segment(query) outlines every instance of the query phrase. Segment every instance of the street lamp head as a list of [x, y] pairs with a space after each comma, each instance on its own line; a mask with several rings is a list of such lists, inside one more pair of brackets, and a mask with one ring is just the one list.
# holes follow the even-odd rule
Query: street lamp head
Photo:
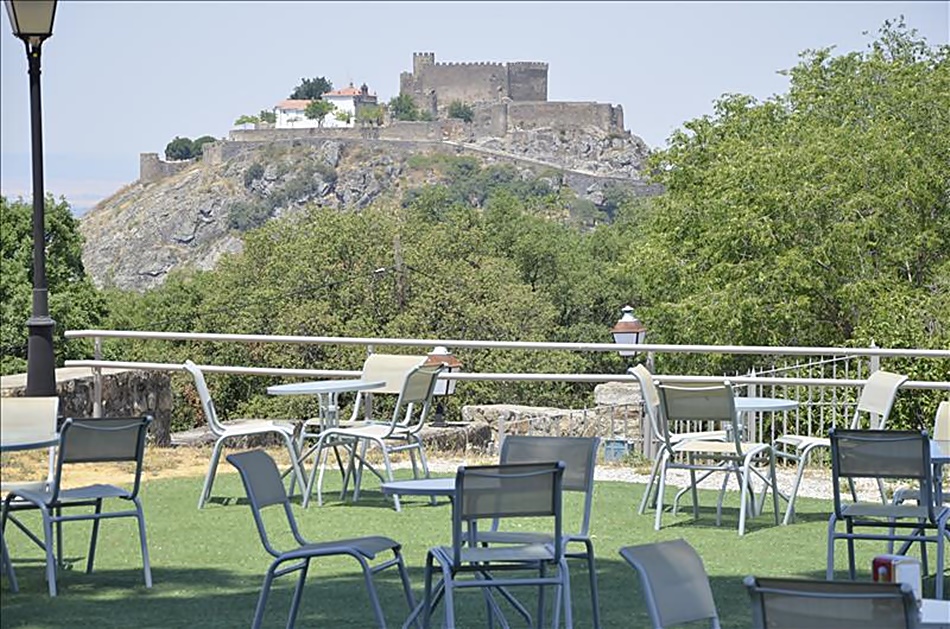
[[[647, 329], [633, 314], [633, 308], [628, 305], [622, 308], [622, 316], [611, 330], [616, 343], [622, 345], [638, 345], [643, 343], [646, 335]], [[631, 350], [619, 350], [620, 356], [633, 356], [638, 352]]]
[[[444, 373], [452, 373], [461, 371], [462, 364], [445, 346], [436, 346], [428, 355], [425, 365], [429, 366], [440, 365], [445, 365]], [[436, 384], [433, 395], [437, 396], [450, 395], [454, 393], [456, 384], [454, 379], [439, 379]]]
[[32, 46], [37, 46], [52, 35], [53, 23], [57, 4], [57, 0], [3, 0], [14, 35]]

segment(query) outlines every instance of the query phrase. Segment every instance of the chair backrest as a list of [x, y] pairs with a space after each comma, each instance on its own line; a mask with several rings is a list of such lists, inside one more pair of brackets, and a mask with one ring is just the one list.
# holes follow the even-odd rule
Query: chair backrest
[[503, 441], [499, 460], [500, 464], [547, 462], [562, 461], [565, 465], [561, 487], [565, 491], [583, 492], [585, 494], [583, 515], [579, 535], [587, 535], [589, 528], [597, 454], [600, 441], [599, 437], [561, 437], [539, 436], [507, 435]]
[[827, 581], [781, 578], [758, 578], [750, 576], [743, 580], [752, 601], [753, 629], [871, 629], [916, 629], [919, 625], [916, 601], [911, 586], [904, 583], [893, 583], [850, 581]]
[[418, 365], [410, 369], [404, 376], [399, 394], [390, 423], [390, 433], [397, 427], [408, 429], [411, 434], [419, 432], [422, 428], [431, 408], [433, 396], [438, 376], [446, 367], [441, 364], [427, 366]]
[[[47, 397], [0, 397], [0, 441], [4, 448], [14, 448], [18, 446], [46, 442], [56, 438], [57, 434], [57, 420], [59, 405], [59, 397], [51, 396]], [[48, 450], [46, 483], [52, 483], [54, 478], [55, 446], [50, 446]], [[32, 484], [7, 481], [0, 483], [0, 490], [7, 490], [19, 485]], [[42, 485], [42, 481], [36, 481], [38, 486]]]
[[274, 460], [263, 450], [258, 449], [229, 455], [225, 459], [236, 468], [240, 475], [261, 541], [267, 552], [276, 557], [281, 554], [270, 542], [261, 513], [264, 508], [274, 505], [282, 505], [291, 531], [299, 544], [305, 543], [297, 527], [286, 491], [282, 482], [280, 473]]
[[638, 572], [649, 615], [654, 629], [658, 629], [707, 619], [713, 627], [719, 628], [719, 619], [708, 577], [701, 559], [697, 552], [683, 539], [620, 548], [620, 554]]
[[136, 496], [139, 488], [148, 426], [154, 419], [150, 416], [130, 418], [67, 418], [61, 429], [56, 468], [51, 500], [56, 501], [60, 490], [63, 468], [65, 464], [131, 462], [135, 464], [131, 496]]
[[[549, 518], [552, 526], [551, 533], [554, 539], [562, 539], [562, 482], [565, 466], [562, 461], [553, 462], [525, 463], [483, 466], [462, 466], [457, 469], [453, 507], [453, 559], [456, 567], [461, 566], [461, 548], [466, 545], [474, 545], [478, 521], [488, 519], [537, 518]], [[553, 544], [554, 560], [561, 561], [561, 544]]]
[[832, 459], [832, 481], [836, 516], [841, 514], [840, 479], [868, 478], [875, 479], [897, 479], [916, 480], [919, 485], [921, 504], [929, 507], [933, 516], [931, 452], [929, 438], [925, 431], [871, 430], [854, 430], [833, 428], [830, 432]]
[[361, 379], [369, 381], [382, 381], [386, 384], [379, 388], [373, 389], [371, 393], [376, 394], [380, 393], [399, 394], [403, 389], [404, 382], [410, 370], [426, 362], [428, 356], [383, 354], [375, 353], [368, 356], [362, 367]]
[[887, 420], [901, 384], [908, 380], [908, 376], [879, 370], [869, 376], [863, 388], [850, 425], [851, 429], [861, 429], [861, 420], [866, 412], [868, 418], [868, 428], [875, 430], [881, 430], [885, 428]]
[[0, 397], [0, 441], [5, 448], [12, 447], [23, 444], [44, 442], [55, 438], [57, 430], [57, 417], [59, 405], [59, 397]]
[[932, 437], [937, 440], [944, 441], [950, 441], [950, 401], [942, 401], [939, 405], [936, 413], [932, 433]]
[[662, 442], [665, 438], [661, 426], [661, 421], [659, 416], [660, 410], [660, 401], [656, 383], [650, 371], [644, 365], [639, 364], [627, 371], [636, 378], [640, 386], [643, 406], [650, 424], [655, 439]]
[[213, 434], [218, 437], [225, 433], [225, 428], [218, 418], [217, 413], [202, 371], [195, 363], [190, 360], [186, 360], [182, 367], [191, 374], [194, 380], [199, 399], [210, 429]]
[[735, 407], [735, 396], [732, 384], [727, 381], [722, 384], [704, 385], [671, 385], [663, 383], [656, 384], [660, 400], [660, 410], [659, 417], [664, 440], [668, 448], [672, 448], [669, 426], [671, 422], [682, 420], [708, 420], [731, 423], [732, 434], [741, 454], [741, 432]]

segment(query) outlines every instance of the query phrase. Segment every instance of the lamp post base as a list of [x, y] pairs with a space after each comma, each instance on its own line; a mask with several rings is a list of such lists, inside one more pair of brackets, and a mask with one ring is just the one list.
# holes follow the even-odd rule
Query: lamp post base
[[48, 396], [57, 396], [55, 374], [55, 361], [53, 347], [53, 330], [56, 322], [48, 316], [33, 316], [26, 322], [29, 329], [27, 364], [27, 378], [25, 395], [29, 397]]

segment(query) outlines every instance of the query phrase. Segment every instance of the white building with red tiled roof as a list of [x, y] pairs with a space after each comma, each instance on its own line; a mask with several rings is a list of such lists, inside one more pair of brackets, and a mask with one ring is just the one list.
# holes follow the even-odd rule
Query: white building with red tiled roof
[[276, 116], [275, 128], [311, 128], [320, 126], [327, 128], [353, 127], [355, 123], [356, 112], [361, 106], [377, 104], [377, 95], [369, 93], [368, 87], [364, 84], [359, 88], [354, 87], [352, 83], [348, 87], [331, 91], [323, 95], [321, 99], [334, 105], [334, 109], [323, 119], [323, 124], [319, 125], [317, 120], [307, 118], [305, 112], [310, 101], [294, 99], [284, 100], [277, 104], [274, 109]]

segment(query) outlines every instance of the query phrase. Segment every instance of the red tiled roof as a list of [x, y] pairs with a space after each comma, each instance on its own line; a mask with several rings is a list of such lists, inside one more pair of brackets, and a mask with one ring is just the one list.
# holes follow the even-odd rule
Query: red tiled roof
[[307, 106], [311, 101], [304, 99], [290, 99], [281, 101], [277, 104], [277, 108], [285, 110], [305, 110]]
[[337, 90], [331, 91], [325, 94], [328, 96], [357, 96], [361, 94], [360, 89], [359, 89], [351, 85], [350, 86]]

